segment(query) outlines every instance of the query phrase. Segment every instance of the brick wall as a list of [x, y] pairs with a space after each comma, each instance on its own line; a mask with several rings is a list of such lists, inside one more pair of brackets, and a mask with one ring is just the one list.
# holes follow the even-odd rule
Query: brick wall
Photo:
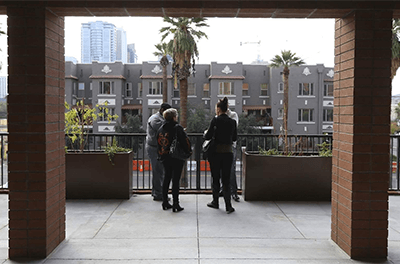
[[348, 254], [353, 258], [379, 258], [387, 256], [388, 212], [389, 147], [391, 84], [390, 76], [391, 54], [391, 24], [392, 12], [372, 10], [370, 11], [358, 11], [345, 18], [336, 20], [335, 36], [334, 133], [332, 200], [332, 239]]
[[65, 237], [65, 197], [64, 110], [64, 21], [62, 17], [58, 17], [36, 3], [29, 4], [25, 3], [21, 4], [16, 3], [15, 6], [9, 6], [7, 10], [8, 19], [9, 89], [8, 105], [9, 157], [9, 258], [37, 257], [42, 258], [47, 256]]

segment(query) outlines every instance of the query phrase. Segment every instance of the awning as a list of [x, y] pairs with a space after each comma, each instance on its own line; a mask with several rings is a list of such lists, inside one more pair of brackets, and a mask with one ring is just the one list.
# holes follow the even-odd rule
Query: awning
[[112, 75], [104, 75], [96, 76], [92, 75], [88, 78], [93, 79], [125, 79], [123, 80], [127, 79], [123, 76], [121, 75], [116, 76]]
[[269, 109], [272, 107], [268, 105], [243, 105], [242, 108], [244, 110], [262, 110]]
[[120, 108], [122, 109], [135, 110], [142, 109], [142, 105], [132, 105], [128, 104], [130, 105], [124, 105]]
[[72, 75], [67, 75], [69, 76], [65, 76], [65, 79], [74, 79], [78, 80], [78, 78], [77, 77]]
[[230, 80], [243, 80], [246, 78], [243, 76], [233, 76], [229, 75], [225, 76], [212, 75], [208, 77], [210, 78], [208, 79], [215, 79]]
[[[143, 79], [161, 79], [163, 78], [162, 75], [141, 75], [140, 78]], [[167, 78], [168, 79], [172, 79], [172, 75], [168, 75]]]

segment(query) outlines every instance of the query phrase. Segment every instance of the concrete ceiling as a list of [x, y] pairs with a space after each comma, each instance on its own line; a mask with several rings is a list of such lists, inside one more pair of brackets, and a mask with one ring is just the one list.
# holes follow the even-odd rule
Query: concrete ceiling
[[36, 6], [41, 5], [45, 6], [50, 10], [60, 16], [155, 16], [160, 17], [167, 16], [176, 17], [180, 16], [193, 17], [229, 17], [252, 18], [339, 18], [343, 17], [357, 9], [369, 10], [382, 9], [394, 10], [394, 17], [400, 17], [400, 0], [387, 1], [333, 0], [316, 0], [312, 1], [292, 0], [257, 0], [249, 1], [243, 0], [231, 1], [227, 0], [201, 1], [186, 0], [186, 1], [173, 0], [155, 1], [150, 0], [146, 1], [99, 0], [65, 1], [15, 1], [0, 1], [0, 14], [6, 14], [7, 6], [11, 5], [15, 6], [22, 5], [27, 6], [31, 5]]

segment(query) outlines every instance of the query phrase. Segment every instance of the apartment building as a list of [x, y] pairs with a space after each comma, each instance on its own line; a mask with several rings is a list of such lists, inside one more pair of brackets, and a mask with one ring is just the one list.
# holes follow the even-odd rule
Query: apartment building
[[[208, 64], [197, 65], [188, 80], [188, 102], [192, 108], [201, 108], [213, 111], [217, 101], [225, 96], [229, 99], [230, 108], [238, 113], [253, 114], [263, 123], [263, 133], [279, 134], [282, 128], [283, 102], [283, 92], [282, 69], [270, 67], [258, 64], [245, 65], [240, 62], [234, 63], [222, 63], [212, 62]], [[149, 116], [158, 110], [162, 102], [162, 69], [158, 62], [144, 62], [140, 64], [125, 64], [121, 62], [107, 63], [94, 62], [90, 64], [76, 64], [67, 60], [65, 69], [66, 77], [65, 89], [67, 102], [73, 106], [79, 100], [84, 99], [85, 103], [93, 105], [107, 102], [111, 112], [117, 114], [122, 122], [125, 113], [137, 114], [142, 117], [142, 123], [144, 127]], [[333, 68], [326, 67], [322, 64], [291, 67], [289, 79], [289, 105], [288, 124], [289, 134], [312, 134], [333, 133]], [[168, 101], [175, 109], [180, 107], [179, 86], [176, 90], [173, 86], [172, 70], [170, 65], [167, 70], [168, 80]], [[114, 132], [115, 121], [109, 124], [105, 121], [99, 120], [93, 127], [93, 133], [105, 133]]]

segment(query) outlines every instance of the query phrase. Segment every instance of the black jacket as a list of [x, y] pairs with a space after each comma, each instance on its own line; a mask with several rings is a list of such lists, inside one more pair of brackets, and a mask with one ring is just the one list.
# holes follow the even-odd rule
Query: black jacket
[[[207, 140], [211, 139], [215, 129], [215, 140], [217, 147], [217, 153], [218, 151], [218, 145], [223, 145], [230, 149], [229, 153], [231, 150], [232, 142], [237, 141], [237, 128], [236, 121], [230, 118], [226, 114], [222, 114], [212, 119], [208, 130], [204, 137]], [[225, 150], [220, 152], [226, 152]]]
[[169, 154], [170, 147], [176, 133], [177, 139], [183, 149], [187, 153], [192, 153], [191, 147], [191, 143], [186, 133], [181, 125], [174, 121], [166, 121], [160, 128], [157, 133], [158, 151], [158, 160], [164, 160]]

